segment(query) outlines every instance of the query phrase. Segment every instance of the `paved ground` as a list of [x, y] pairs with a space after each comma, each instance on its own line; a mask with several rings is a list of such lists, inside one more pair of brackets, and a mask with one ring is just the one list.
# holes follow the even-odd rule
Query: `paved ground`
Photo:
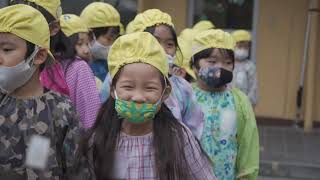
[[[263, 176], [261, 180], [267, 180], [271, 179], [266, 177], [278, 177], [289, 178], [305, 180], [320, 180], [320, 129], [316, 129], [310, 133], [304, 133], [302, 129], [298, 129], [293, 127], [281, 127], [263, 126], [259, 126], [260, 142], [260, 175]], [[274, 179], [277, 180], [283, 180], [280, 178], [280, 179]], [[287, 179], [282, 179], [285, 180], [289, 180]]]
[[298, 180], [296, 179], [284, 178], [270, 177], [259, 177], [258, 180]]

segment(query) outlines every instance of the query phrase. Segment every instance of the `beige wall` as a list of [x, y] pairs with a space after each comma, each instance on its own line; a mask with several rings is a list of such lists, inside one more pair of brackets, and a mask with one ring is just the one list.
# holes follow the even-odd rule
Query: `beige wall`
[[260, 90], [260, 101], [256, 109], [257, 116], [262, 116], [280, 118], [294, 119], [296, 111], [296, 92], [298, 87], [300, 72], [300, 68], [303, 56], [304, 38], [307, 16], [308, 0], [260, 0], [257, 33], [257, 67]]
[[175, 25], [176, 32], [178, 33], [187, 26], [187, 0], [139, 0], [138, 3], [138, 12], [143, 12], [143, 11], [148, 9], [155, 8], [159, 9], [170, 14], [172, 18]]

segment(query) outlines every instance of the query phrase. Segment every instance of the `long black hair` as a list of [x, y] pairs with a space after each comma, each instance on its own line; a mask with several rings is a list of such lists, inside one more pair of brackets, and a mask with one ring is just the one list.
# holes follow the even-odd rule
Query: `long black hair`
[[[160, 180], [188, 179], [189, 170], [190, 168], [187, 162], [186, 155], [184, 149], [185, 145], [190, 143], [192, 136], [186, 136], [186, 128], [174, 117], [172, 113], [166, 105], [162, 103], [160, 110], [155, 117], [153, 121], [153, 146], [155, 153], [156, 172]], [[92, 170], [95, 174], [96, 180], [102, 180], [111, 179], [110, 175], [112, 174], [115, 161], [115, 152], [123, 121], [123, 119], [119, 118], [115, 109], [115, 101], [111, 96], [103, 105], [99, 112], [94, 125], [83, 137], [80, 146], [78, 154], [79, 159], [84, 156], [93, 162], [89, 163], [93, 165]], [[118, 78], [121, 73], [121, 69], [113, 80], [112, 87], [115, 87]], [[165, 82], [163, 78], [161, 78], [163, 87], [165, 86]]]
[[68, 37], [61, 31], [63, 30], [59, 30], [59, 31], [55, 36], [50, 43], [51, 48], [55, 57], [62, 63], [62, 61], [67, 61], [67, 63], [62, 65], [64, 65], [64, 69], [66, 72], [68, 68], [71, 63], [75, 60], [77, 53], [75, 47], [79, 39], [79, 35], [80, 34], [76, 33]]

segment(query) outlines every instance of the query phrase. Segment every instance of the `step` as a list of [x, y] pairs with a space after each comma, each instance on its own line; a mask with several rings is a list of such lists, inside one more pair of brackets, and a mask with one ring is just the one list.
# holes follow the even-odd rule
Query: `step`
[[260, 164], [260, 176], [264, 176], [280, 178], [282, 177], [285, 178], [289, 178], [303, 180], [319, 180], [320, 178], [320, 165], [301, 163], [294, 163], [290, 162], [290, 163], [286, 162], [268, 161], [261, 161]]

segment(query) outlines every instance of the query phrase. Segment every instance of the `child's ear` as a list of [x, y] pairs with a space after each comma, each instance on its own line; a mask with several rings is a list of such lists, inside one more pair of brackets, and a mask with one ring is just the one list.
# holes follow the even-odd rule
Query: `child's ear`
[[47, 59], [48, 55], [48, 51], [45, 49], [41, 48], [35, 56], [34, 60], [34, 64], [36, 65], [40, 65], [44, 63]]
[[163, 101], [164, 101], [170, 96], [172, 89], [171, 85], [167, 85], [167, 86], [164, 93], [162, 100]]

